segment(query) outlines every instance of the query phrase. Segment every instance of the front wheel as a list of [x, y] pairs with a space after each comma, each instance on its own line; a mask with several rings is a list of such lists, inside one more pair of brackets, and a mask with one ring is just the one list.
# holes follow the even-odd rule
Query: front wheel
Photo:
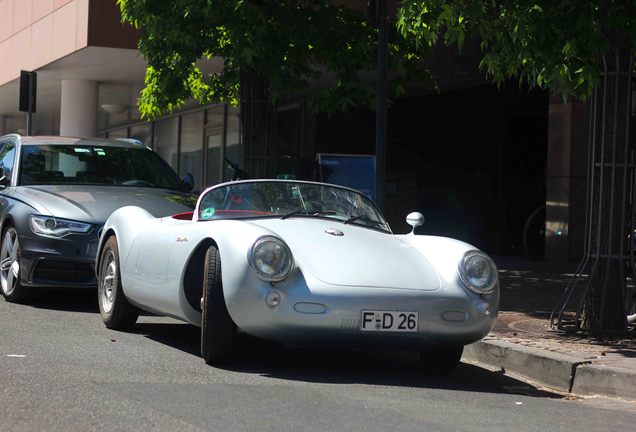
[[226, 362], [232, 355], [236, 345], [237, 329], [228, 312], [223, 292], [221, 276], [221, 259], [217, 247], [211, 246], [207, 251], [205, 259], [202, 306], [201, 347], [201, 354], [206, 363], [211, 365]]
[[139, 315], [139, 309], [129, 303], [123, 292], [121, 280], [119, 255], [117, 241], [115, 236], [111, 236], [106, 242], [102, 251], [101, 255], [98, 279], [98, 302], [101, 316], [103, 321], [108, 328], [116, 330], [126, 329], [135, 324]]
[[457, 346], [455, 347], [431, 347], [420, 351], [420, 361], [422, 369], [427, 373], [440, 374], [449, 374], [459, 365], [463, 352], [463, 346]]
[[17, 232], [14, 227], [10, 226], [4, 231], [0, 253], [0, 286], [3, 295], [8, 302], [22, 303], [32, 299], [32, 292], [21, 284], [21, 257], [19, 241]]

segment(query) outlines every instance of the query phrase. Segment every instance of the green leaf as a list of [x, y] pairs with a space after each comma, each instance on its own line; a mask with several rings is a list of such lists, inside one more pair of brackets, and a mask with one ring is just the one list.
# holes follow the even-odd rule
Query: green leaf
[[540, 13], [543, 13], [543, 9], [540, 5], [536, 4], [529, 9], [532, 11]]

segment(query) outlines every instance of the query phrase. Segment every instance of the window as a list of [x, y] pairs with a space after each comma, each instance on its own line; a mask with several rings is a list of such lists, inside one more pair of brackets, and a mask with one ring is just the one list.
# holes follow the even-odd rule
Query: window
[[184, 115], [181, 117], [181, 130], [179, 176], [183, 178], [188, 173], [193, 175], [195, 182], [194, 190], [201, 190], [203, 173], [203, 134], [204, 112], [200, 111]]
[[[240, 147], [239, 124], [239, 109], [236, 107], [228, 106], [226, 122], [226, 127], [227, 133], [226, 140], [225, 157], [235, 163], [240, 165], [241, 160]], [[233, 173], [231, 169], [225, 169], [224, 180], [227, 181], [231, 180]]]
[[207, 186], [231, 180], [234, 174], [234, 170], [230, 166], [230, 162], [242, 168], [242, 159], [239, 129], [239, 109], [228, 105], [220, 105], [208, 109], [205, 138], [207, 158], [206, 173], [206, 182]]
[[21, 170], [19, 184], [24, 185], [53, 184], [83, 184], [140, 187], [150, 187], [177, 190], [181, 190], [181, 184], [175, 173], [157, 154], [142, 146], [132, 148], [115, 146], [51, 145], [23, 145], [21, 155]]
[[172, 168], [176, 170], [178, 166], [178, 122], [179, 120], [177, 116], [157, 121], [156, 126], [156, 131], [154, 149]]
[[13, 143], [7, 143], [4, 147], [0, 152], [0, 182], [6, 185], [10, 184], [13, 170], [15, 155], [15, 147]]
[[222, 181], [223, 177], [223, 173], [224, 157], [223, 152], [224, 134], [225, 106], [221, 105], [207, 109], [207, 120], [205, 136], [206, 140], [207, 163], [206, 176], [206, 183], [208, 186], [216, 184]]

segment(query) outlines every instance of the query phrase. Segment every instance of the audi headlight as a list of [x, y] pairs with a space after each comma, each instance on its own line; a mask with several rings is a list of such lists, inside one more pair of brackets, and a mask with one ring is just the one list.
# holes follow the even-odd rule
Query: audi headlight
[[459, 275], [461, 280], [466, 287], [477, 294], [484, 295], [493, 291], [497, 282], [497, 270], [495, 264], [487, 255], [480, 251], [472, 250], [465, 253], [459, 265]]
[[48, 216], [32, 215], [29, 218], [30, 227], [34, 233], [43, 236], [60, 238], [70, 234], [87, 234], [93, 226], [90, 224]]
[[249, 253], [249, 262], [258, 277], [262, 280], [269, 282], [278, 282], [284, 280], [291, 272], [293, 268], [293, 258], [288, 247], [281, 239], [271, 236], [265, 236], [258, 239], [252, 246]]

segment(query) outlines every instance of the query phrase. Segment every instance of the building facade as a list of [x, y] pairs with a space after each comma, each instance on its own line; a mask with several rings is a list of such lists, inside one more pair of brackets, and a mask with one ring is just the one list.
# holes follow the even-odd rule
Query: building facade
[[[135, 137], [152, 147], [182, 175], [190, 171], [194, 176], [196, 189], [230, 178], [231, 172], [223, 161], [224, 157], [239, 162], [240, 157], [238, 108], [223, 105], [203, 107], [191, 103], [181, 112], [153, 122], [141, 121], [136, 101], [143, 84], [145, 73], [145, 63], [136, 48], [139, 35], [136, 30], [120, 22], [119, 9], [114, 0], [0, 0], [0, 133], [18, 132], [26, 134], [26, 115], [18, 110], [20, 71], [37, 71], [37, 97], [36, 112], [33, 117], [33, 134], [50, 135], [116, 137]], [[210, 72], [219, 67], [219, 62], [211, 62], [206, 66]]]

